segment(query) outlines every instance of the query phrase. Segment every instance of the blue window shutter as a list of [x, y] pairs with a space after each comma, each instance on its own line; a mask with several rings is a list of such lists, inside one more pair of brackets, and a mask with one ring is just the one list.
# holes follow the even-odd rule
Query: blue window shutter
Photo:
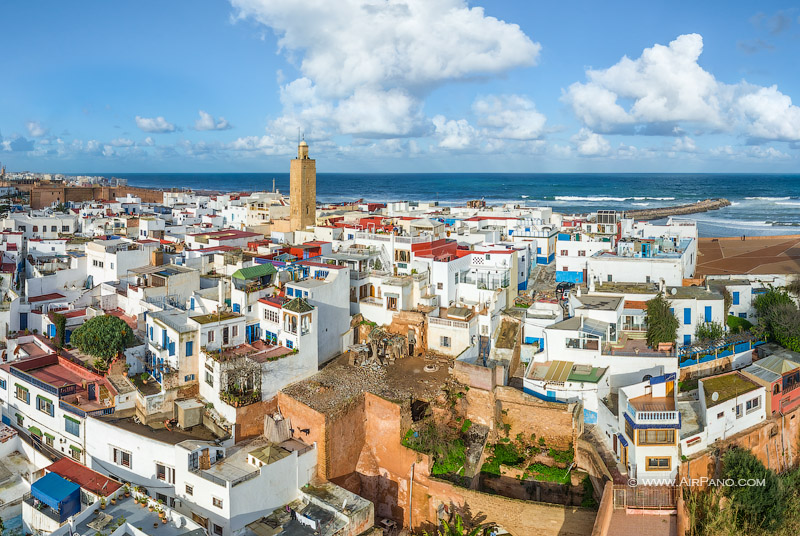
[[732, 293], [732, 304], [735, 305], [739, 305], [740, 301], [740, 293], [737, 291], [736, 291]]
[[684, 336], [684, 345], [690, 345], [691, 343], [691, 335], [687, 334], [685, 335]]
[[191, 310], [195, 310], [195, 298], [192, 297], [190, 300], [190, 308]]
[[175, 343], [174, 341], [169, 343], [169, 354], [170, 356], [174, 356], [175, 354]]
[[51, 337], [55, 337], [56, 333], [56, 328], [54, 324], [49, 324], [48, 327], [48, 336]]
[[239, 313], [240, 311], [240, 304], [236, 303], [234, 303], [233, 306], [233, 312], [235, 313]]
[[747, 313], [739, 313], [738, 317], [745, 319], [747, 318]]
[[691, 312], [691, 308], [686, 307], [688, 308], [684, 308], [684, 324], [687, 325], [691, 324], [691, 316], [692, 318]]
[[188, 357], [193, 355], [193, 341], [187, 341], [186, 344], [186, 356]]
[[712, 307], [710, 306], [705, 306], [705, 322], [711, 322], [712, 318]]
[[168, 345], [168, 338], [167, 331], [164, 329], [162, 329], [162, 348], [166, 348]]
[[675, 313], [674, 308], [670, 308], [670, 312], [673, 316]]

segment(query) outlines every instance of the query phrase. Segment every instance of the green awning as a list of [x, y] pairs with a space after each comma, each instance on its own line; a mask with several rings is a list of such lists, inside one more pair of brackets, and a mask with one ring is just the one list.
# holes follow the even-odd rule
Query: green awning
[[66, 420], [70, 421], [76, 424], [81, 424], [79, 420], [66, 415], [64, 416], [65, 420]]
[[26, 391], [30, 390], [28, 388], [17, 383], [13, 384], [18, 388], [22, 389], [22, 390]]
[[15, 416], [19, 419], [24, 419], [25, 417], [25, 416], [19, 413], [15, 413]]
[[37, 436], [42, 437], [42, 432], [38, 427], [34, 426], [30, 426], [28, 429], [30, 433]]
[[55, 438], [56, 437], [50, 434], [45, 432], [44, 434], [43, 432], [44, 437], [51, 439], [49, 440], [54, 440]]
[[70, 445], [70, 450], [74, 452], [79, 454], [82, 453], [82, 449], [73, 445]]
[[37, 399], [39, 399], [49, 403], [52, 405], [53, 404], [52, 400], [40, 395], [37, 395]]
[[231, 277], [236, 279], [245, 280], [254, 279], [277, 273], [276, 268], [271, 264], [268, 263], [240, 269], [233, 273]]

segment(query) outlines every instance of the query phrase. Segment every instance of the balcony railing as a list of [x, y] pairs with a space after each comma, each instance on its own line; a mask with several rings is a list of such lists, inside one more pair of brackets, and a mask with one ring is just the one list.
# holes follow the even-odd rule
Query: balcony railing
[[379, 298], [369, 297], [367, 297], [360, 300], [361, 303], [364, 304], [372, 305], [383, 306], [384, 304], [383, 300]]
[[635, 413], [634, 417], [639, 422], [649, 422], [672, 421], [678, 421], [678, 411], [640, 411]]
[[42, 381], [12, 366], [10, 369], [12, 375], [38, 388], [51, 394], [58, 396], [59, 392], [58, 388]]
[[435, 317], [432, 317], [428, 319], [430, 325], [435, 325], [452, 328], [463, 329], [469, 329], [469, 323], [462, 321], [453, 320], [447, 319], [443, 319]]

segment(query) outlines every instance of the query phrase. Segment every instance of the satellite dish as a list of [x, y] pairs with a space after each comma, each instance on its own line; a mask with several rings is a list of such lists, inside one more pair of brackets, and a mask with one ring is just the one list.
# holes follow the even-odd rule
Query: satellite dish
[[677, 293], [677, 289], [673, 287], [674, 288], [670, 289], [670, 293], [671, 295], [675, 295]]
[[713, 392], [711, 398], [713, 399], [711, 400], [715, 402], [719, 399], [719, 395], [717, 391]]

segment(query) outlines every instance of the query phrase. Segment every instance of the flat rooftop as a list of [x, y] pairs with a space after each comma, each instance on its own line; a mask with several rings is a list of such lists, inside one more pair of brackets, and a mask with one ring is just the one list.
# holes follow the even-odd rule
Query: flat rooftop
[[[703, 383], [705, 397], [706, 407], [710, 408], [748, 392], [761, 388], [761, 386], [737, 372], [699, 380]], [[718, 394], [717, 400], [712, 399], [715, 392]]]
[[213, 313], [204, 315], [194, 316], [190, 317], [190, 319], [195, 321], [200, 324], [206, 324], [214, 322], [223, 321], [243, 316], [241, 314], [228, 311], [225, 312]]
[[654, 397], [650, 394], [640, 396], [628, 399], [628, 403], [638, 411], [675, 411], [675, 398], [671, 396], [663, 397]]
[[152, 425], [138, 424], [134, 421], [132, 417], [118, 417], [113, 414], [108, 416], [96, 417], [106, 423], [136, 434], [140, 436], [152, 439], [163, 443], [175, 445], [184, 441], [190, 440], [201, 441], [213, 441], [221, 438], [207, 428], [201, 425], [195, 426], [185, 430], [175, 427], [168, 429], [160, 422]]
[[[131, 497], [119, 499], [116, 505], [108, 504], [105, 510], [98, 509], [95, 515], [90, 515], [75, 527], [75, 534], [89, 534], [108, 533], [112, 532], [118, 522], [122, 517], [130, 526], [138, 528], [147, 534], [151, 534], [159, 536], [205, 536], [206, 531], [190, 519], [180, 516], [179, 520], [174, 520], [164, 524], [160, 520], [158, 514], [136, 504], [132, 495]], [[170, 509], [172, 516], [175, 513]]]
[[800, 235], [793, 236], [749, 237], [742, 241], [740, 237], [720, 238], [700, 238], [698, 242], [698, 255], [696, 271], [696, 277], [725, 274], [739, 275], [744, 274], [796, 274], [800, 269]]

